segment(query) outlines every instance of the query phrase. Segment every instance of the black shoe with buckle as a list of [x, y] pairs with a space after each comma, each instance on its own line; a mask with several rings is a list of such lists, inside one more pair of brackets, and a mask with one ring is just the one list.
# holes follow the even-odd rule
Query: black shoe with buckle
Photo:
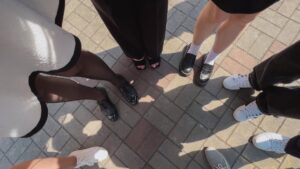
[[119, 90], [121, 94], [126, 101], [132, 105], [136, 105], [138, 102], [138, 95], [136, 90], [135, 89], [123, 76], [119, 75], [118, 76], [118, 77], [121, 81], [121, 86], [120, 84]]
[[188, 53], [187, 52], [190, 46], [191, 45], [186, 45], [188, 46], [185, 46], [182, 52], [182, 58], [179, 65], [179, 73], [181, 76], [185, 76], [185, 77], [190, 75], [192, 73], [193, 67], [195, 63], [196, 55], [195, 55]]
[[208, 82], [213, 72], [214, 66], [215, 65], [210, 65], [205, 63], [206, 57], [208, 55], [204, 54], [202, 58], [203, 58], [202, 61], [201, 66], [199, 72], [199, 76], [197, 77], [196, 84], [199, 86], [204, 87]]
[[105, 95], [105, 98], [103, 100], [99, 101], [98, 102], [99, 107], [100, 105], [101, 112], [103, 112], [106, 117], [111, 121], [115, 121], [118, 120], [119, 116], [119, 114], [115, 106], [111, 101], [108, 96], [104, 88], [96, 88], [99, 90], [103, 91]]

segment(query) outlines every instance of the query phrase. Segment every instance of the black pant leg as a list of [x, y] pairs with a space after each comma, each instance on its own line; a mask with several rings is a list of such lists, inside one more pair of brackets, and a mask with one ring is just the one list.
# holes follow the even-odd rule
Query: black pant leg
[[281, 52], [273, 56], [256, 66], [254, 68], [252, 73], [250, 73], [249, 78], [250, 82], [254, 89], [259, 90], [261, 90], [269, 87], [272, 86], [277, 83], [289, 83], [295, 80], [296, 79], [300, 78], [300, 41], [299, 41], [287, 48]]
[[290, 139], [285, 148], [286, 153], [298, 158], [300, 158], [300, 135], [296, 136]]
[[144, 56], [144, 52], [140, 30], [137, 17], [138, 13], [136, 5], [134, 1], [130, 0], [92, 0], [93, 3], [103, 21], [110, 32], [114, 38], [118, 43], [126, 55], [131, 58], [140, 59]]
[[168, 0], [136, 0], [136, 1], [139, 5], [139, 20], [142, 36], [145, 54], [145, 56], [151, 59], [152, 58], [160, 57], [160, 56], [162, 52], [165, 34], [166, 28], [167, 16], [168, 4]]
[[300, 119], [300, 88], [296, 88], [292, 89], [293, 88], [274, 87], [270, 87], [262, 90], [264, 91], [258, 95], [256, 99], [256, 102], [259, 108], [264, 114], [277, 116], [281, 116], [293, 118]]

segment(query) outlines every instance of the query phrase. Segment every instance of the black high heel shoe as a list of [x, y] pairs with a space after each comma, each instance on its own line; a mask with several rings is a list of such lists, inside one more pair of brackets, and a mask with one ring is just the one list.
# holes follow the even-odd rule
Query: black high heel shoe
[[[160, 67], [161, 58], [159, 57], [154, 58], [148, 59], [150, 66], [152, 69], [156, 69]], [[153, 65], [157, 64], [156, 65], [156, 66]]]
[[[145, 70], [146, 68], [146, 61], [144, 57], [142, 60], [136, 60], [132, 59], [133, 62], [137, 70]], [[140, 68], [139, 66], [144, 66], [144, 68]]]

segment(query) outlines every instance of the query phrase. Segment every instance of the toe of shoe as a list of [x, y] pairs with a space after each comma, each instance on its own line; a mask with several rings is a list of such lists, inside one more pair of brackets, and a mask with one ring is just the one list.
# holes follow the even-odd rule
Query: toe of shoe
[[240, 122], [245, 121], [245, 119], [242, 115], [241, 109], [242, 110], [244, 106], [241, 106], [239, 107], [234, 111], [233, 116], [236, 121]]
[[238, 90], [239, 88], [237, 86], [233, 85], [233, 81], [232, 81], [231, 77], [227, 77], [227, 78], [223, 80], [223, 87], [229, 90]]

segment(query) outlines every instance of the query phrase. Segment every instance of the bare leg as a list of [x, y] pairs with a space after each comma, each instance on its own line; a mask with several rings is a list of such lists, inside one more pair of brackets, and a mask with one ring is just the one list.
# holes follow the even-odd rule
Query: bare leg
[[186, 46], [183, 50], [183, 57], [180, 63], [179, 67], [179, 71], [182, 76], [189, 76], [192, 72], [195, 61], [197, 55], [201, 45], [205, 39], [207, 39], [210, 35], [214, 33], [215, 31], [220, 25], [223, 22], [228, 18], [229, 18], [229, 14], [223, 11], [216, 6], [212, 1], [208, 1], [204, 8], [200, 13], [198, 17], [194, 28], [194, 32], [193, 41], [190, 46]]
[[14, 169], [73, 169], [76, 165], [76, 157], [71, 156], [71, 157], [48, 158], [42, 159], [36, 159], [31, 161], [27, 161], [19, 164], [11, 168]]
[[226, 49], [236, 38], [245, 27], [250, 22], [258, 15], [256, 14], [233, 14], [235, 15], [230, 15], [229, 19], [228, 19], [219, 27], [217, 31], [216, 36], [215, 42], [213, 46], [213, 51], [217, 53], [220, 53]]
[[212, 34], [215, 32], [215, 31], [223, 21], [225, 21], [229, 16], [229, 14], [223, 11], [216, 6], [213, 2], [209, 1], [199, 15], [196, 22], [194, 30], [193, 43], [193, 44], [197, 45], [201, 45], [202, 42]]

